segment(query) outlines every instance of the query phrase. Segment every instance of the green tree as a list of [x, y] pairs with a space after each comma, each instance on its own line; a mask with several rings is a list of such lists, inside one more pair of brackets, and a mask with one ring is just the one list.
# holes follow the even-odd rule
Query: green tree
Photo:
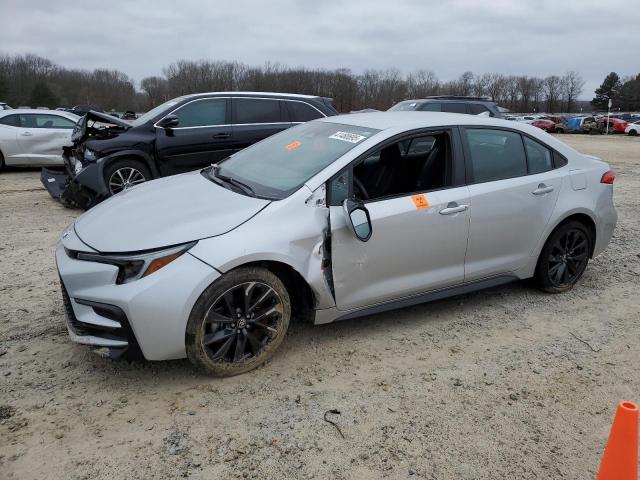
[[596, 97], [590, 102], [596, 109], [607, 110], [609, 98], [614, 101], [618, 94], [622, 85], [619, 77], [616, 72], [612, 72], [607, 75], [599, 88], [595, 90]]
[[33, 108], [40, 107], [45, 107], [54, 108], [58, 106], [58, 98], [44, 81], [38, 81], [34, 86], [31, 95], [30, 99], [30, 103]]
[[640, 73], [635, 78], [627, 81], [621, 86], [619, 94], [616, 101], [617, 105], [623, 110], [630, 111], [640, 110]]

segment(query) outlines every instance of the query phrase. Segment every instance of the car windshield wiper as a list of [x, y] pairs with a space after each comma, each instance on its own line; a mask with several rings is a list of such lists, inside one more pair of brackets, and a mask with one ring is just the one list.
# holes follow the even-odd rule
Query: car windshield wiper
[[255, 197], [257, 196], [252, 188], [248, 185], [232, 177], [227, 176], [219, 173], [220, 166], [216, 164], [211, 166], [211, 172], [212, 176], [220, 180], [229, 184], [233, 185], [241, 190], [251, 197]]

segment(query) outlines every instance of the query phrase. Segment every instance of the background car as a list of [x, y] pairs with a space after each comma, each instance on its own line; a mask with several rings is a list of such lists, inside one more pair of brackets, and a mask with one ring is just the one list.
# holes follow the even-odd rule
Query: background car
[[70, 113], [53, 110], [28, 110], [13, 109], [0, 111], [0, 169], [4, 166], [63, 166], [63, 147], [71, 144], [71, 135], [79, 117]]
[[[609, 118], [608, 121], [606, 116], [603, 116], [597, 119], [600, 125], [600, 128], [603, 133], [608, 130], [608, 134], [624, 133], [628, 124], [627, 120], [623, 120], [618, 118]], [[607, 124], [608, 123], [609, 127], [607, 130]]]
[[441, 95], [443, 96], [432, 96], [422, 99], [406, 100], [398, 103], [387, 110], [390, 111], [430, 111], [439, 112], [458, 113], [474, 115], [486, 115], [491, 117], [502, 118], [502, 114], [499, 109], [496, 103], [487, 98], [483, 97], [453, 96]]
[[640, 120], [636, 120], [635, 122], [631, 123], [629, 123], [625, 129], [625, 133], [632, 136], [637, 135], [640, 133]]
[[233, 375], [248, 371], [269, 360], [283, 340], [292, 318], [308, 319], [318, 324], [350, 319], [529, 278], [544, 292], [559, 293], [573, 289], [592, 258], [607, 248], [618, 218], [613, 202], [614, 174], [606, 163], [580, 153], [530, 125], [479, 117], [406, 112], [380, 112], [323, 118], [288, 129], [203, 170], [156, 180], [126, 191], [86, 212], [65, 231], [55, 253], [72, 341], [104, 349], [114, 358], [131, 353], [153, 361], [187, 357], [196, 365], [214, 375]]
[[329, 99], [315, 96], [273, 93], [241, 92], [214, 92], [183, 96], [164, 103], [131, 122], [125, 121], [106, 114], [92, 111], [83, 117], [73, 137], [74, 147], [64, 152], [67, 173], [43, 170], [41, 180], [52, 196], [59, 198], [65, 203], [87, 208], [118, 192], [152, 179], [194, 170], [215, 163], [256, 142], [299, 123], [337, 114]]
[[0, 111], [3, 110], [8, 110], [12, 108], [7, 103], [1, 102], [0, 103]]
[[548, 119], [539, 119], [531, 122], [530, 124], [545, 131], [549, 133], [554, 133], [556, 130], [556, 122], [553, 121]]

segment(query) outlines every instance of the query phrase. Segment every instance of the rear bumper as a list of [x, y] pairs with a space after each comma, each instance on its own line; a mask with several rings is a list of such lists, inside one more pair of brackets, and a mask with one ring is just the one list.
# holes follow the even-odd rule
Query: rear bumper
[[167, 266], [147, 277], [125, 284], [116, 284], [118, 268], [108, 264], [78, 260], [69, 256], [61, 242], [56, 249], [56, 259], [67, 316], [67, 327], [72, 341], [94, 347], [114, 358], [123, 356], [135, 358], [139, 356], [151, 360], [162, 360], [186, 357], [185, 342], [186, 325], [193, 306], [203, 290], [220, 276], [218, 272], [187, 252]]
[[108, 197], [108, 190], [103, 178], [102, 162], [96, 162], [80, 164], [66, 148], [63, 154], [64, 170], [56, 170], [43, 168], [41, 174], [41, 182], [53, 198], [57, 199], [66, 206], [88, 209]]

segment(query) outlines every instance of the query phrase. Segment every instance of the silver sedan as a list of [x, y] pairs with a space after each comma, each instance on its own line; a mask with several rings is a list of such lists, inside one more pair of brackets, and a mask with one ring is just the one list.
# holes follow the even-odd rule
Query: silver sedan
[[196, 365], [217, 376], [243, 373], [265, 362], [283, 341], [291, 318], [307, 319], [318, 324], [354, 318], [532, 277], [539, 288], [553, 294], [574, 288], [591, 259], [607, 248], [618, 217], [612, 200], [615, 175], [603, 161], [580, 153], [537, 128], [521, 123], [463, 115], [423, 112], [382, 112], [330, 117], [290, 128], [203, 170], [149, 182], [120, 193], [81, 216], [63, 235], [56, 252], [71, 339], [112, 357], [127, 356], [158, 360], [187, 357]]
[[5, 166], [63, 166], [62, 150], [63, 146], [71, 145], [71, 134], [79, 117], [73, 114], [60, 111], [29, 109], [12, 109], [0, 111], [0, 170]]

